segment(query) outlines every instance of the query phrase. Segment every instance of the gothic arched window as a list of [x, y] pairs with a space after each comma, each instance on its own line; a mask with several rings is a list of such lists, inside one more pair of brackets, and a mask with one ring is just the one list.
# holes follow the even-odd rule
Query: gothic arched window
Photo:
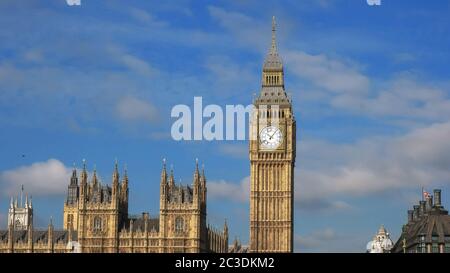
[[72, 226], [72, 229], [74, 224], [73, 221], [74, 218], [72, 214], [69, 214], [67, 218], [67, 229], [71, 228]]
[[96, 216], [94, 219], [94, 223], [93, 230], [96, 231], [101, 231], [102, 229], [102, 219], [100, 217]]
[[175, 230], [177, 233], [185, 231], [184, 230], [184, 221], [182, 217], [177, 217], [175, 220]]

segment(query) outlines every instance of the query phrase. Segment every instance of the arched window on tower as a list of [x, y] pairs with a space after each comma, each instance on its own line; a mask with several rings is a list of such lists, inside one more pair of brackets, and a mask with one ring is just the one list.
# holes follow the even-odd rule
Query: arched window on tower
[[94, 232], [97, 232], [102, 231], [102, 219], [100, 217], [96, 216], [94, 219], [94, 224], [93, 228]]
[[183, 218], [179, 216], [175, 220], [175, 231], [176, 233], [180, 233], [184, 231], [184, 222]]
[[68, 229], [72, 227], [72, 229], [74, 224], [73, 221], [73, 216], [72, 214], [68, 214], [67, 219], [67, 226], [66, 228]]

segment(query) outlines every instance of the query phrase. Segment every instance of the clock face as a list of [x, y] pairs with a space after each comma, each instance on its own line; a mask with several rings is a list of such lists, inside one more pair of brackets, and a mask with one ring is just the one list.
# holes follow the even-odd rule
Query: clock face
[[281, 130], [277, 127], [273, 126], [269, 126], [264, 128], [263, 128], [260, 133], [260, 143], [262, 148], [271, 149], [275, 149], [281, 144], [283, 135], [282, 134]]

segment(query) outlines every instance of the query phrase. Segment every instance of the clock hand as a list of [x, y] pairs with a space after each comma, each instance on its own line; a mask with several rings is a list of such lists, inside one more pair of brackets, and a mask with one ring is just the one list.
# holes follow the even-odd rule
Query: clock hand
[[268, 138], [272, 139], [274, 135], [279, 129], [275, 130], [275, 132]]

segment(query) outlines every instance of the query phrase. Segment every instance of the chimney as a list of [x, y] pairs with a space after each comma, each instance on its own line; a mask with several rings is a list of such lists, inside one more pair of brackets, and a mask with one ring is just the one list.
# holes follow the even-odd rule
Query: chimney
[[416, 221], [419, 219], [419, 207], [418, 205], [414, 205], [413, 208], [413, 220]]
[[434, 192], [434, 196], [435, 200], [434, 202], [434, 206], [440, 208], [441, 206], [441, 189], [435, 189]]
[[411, 223], [413, 220], [413, 210], [408, 210], [408, 223]]
[[425, 215], [426, 211], [426, 201], [419, 201], [419, 206], [420, 204], [419, 211], [419, 216], [422, 217]]
[[429, 195], [427, 199], [427, 211], [431, 210], [433, 206], [433, 196]]

